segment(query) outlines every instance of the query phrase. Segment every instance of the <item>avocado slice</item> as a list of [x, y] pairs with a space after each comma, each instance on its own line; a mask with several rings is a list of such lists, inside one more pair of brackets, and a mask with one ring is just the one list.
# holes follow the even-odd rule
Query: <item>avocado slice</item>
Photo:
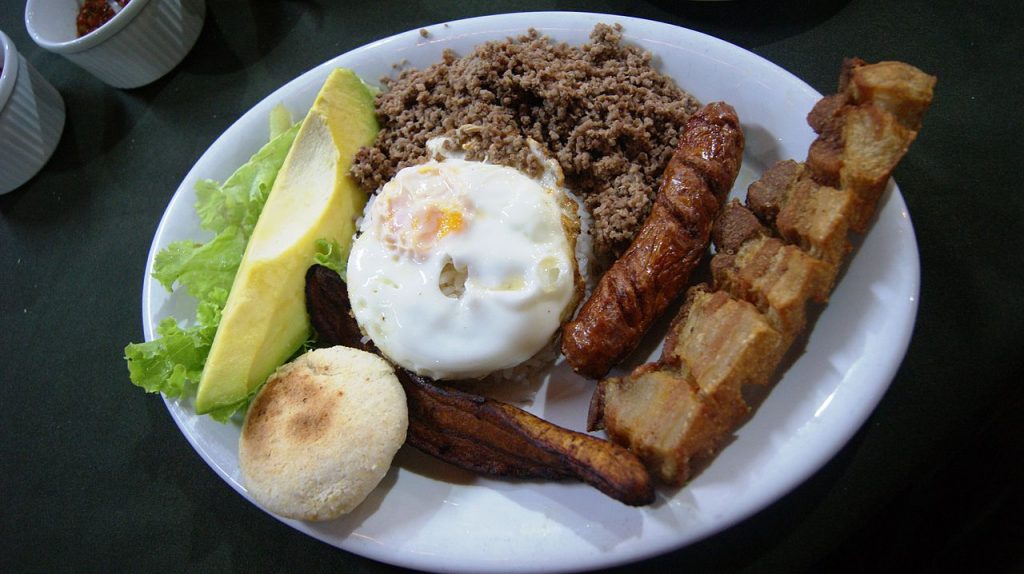
[[367, 198], [348, 172], [357, 149], [372, 143], [378, 130], [373, 93], [351, 69], [336, 69], [330, 74], [303, 123], [276, 179], [250, 239], [227, 300], [199, 385], [195, 403], [196, 413], [203, 414], [239, 405], [303, 344], [311, 331], [303, 297], [305, 271], [312, 264], [317, 239], [334, 239], [342, 249], [345, 258], [350, 247], [356, 218], [361, 214]]

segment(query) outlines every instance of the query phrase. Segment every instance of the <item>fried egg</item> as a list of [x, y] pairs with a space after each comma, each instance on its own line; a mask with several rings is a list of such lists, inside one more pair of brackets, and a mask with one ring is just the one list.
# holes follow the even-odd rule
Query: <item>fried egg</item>
[[[562, 186], [562, 174], [555, 161], [544, 159], [545, 175], [534, 179], [514, 168], [452, 156], [403, 169], [384, 185], [368, 205], [349, 256], [346, 279], [354, 316], [366, 335], [393, 362], [420, 375], [447, 380], [480, 378], [499, 370], [518, 366], [544, 348], [574, 309], [582, 288], [574, 249], [579, 226], [577, 206]], [[441, 149], [435, 141], [430, 144], [434, 153]]]

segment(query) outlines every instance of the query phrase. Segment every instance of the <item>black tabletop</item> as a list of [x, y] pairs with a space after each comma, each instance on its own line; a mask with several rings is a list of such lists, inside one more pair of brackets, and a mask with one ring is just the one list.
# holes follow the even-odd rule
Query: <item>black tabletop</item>
[[350, 554], [302, 535], [262, 512], [228, 487], [188, 445], [159, 398], [130, 385], [122, 354], [125, 343], [142, 339], [140, 300], [147, 250], [167, 202], [196, 159], [239, 115], [298, 74], [340, 53], [397, 32], [469, 16], [528, 10], [589, 10], [646, 18], [710, 33], [773, 61], [824, 93], [834, 91], [838, 64], [844, 56], [907, 61], [939, 77], [935, 100], [918, 139], [895, 174], [912, 217], [920, 249], [922, 281], [919, 314], [907, 356], [884, 398], [863, 427], [834, 458], [799, 487], [750, 519], [686, 548], [640, 565], [698, 572], [929, 570], [1007, 571], [1024, 568], [1019, 518], [1024, 510], [1022, 353], [1024, 268], [1020, 153], [1024, 7], [1017, 1], [854, 0], [697, 2], [640, 0], [627, 2], [449, 1], [406, 3], [258, 2], [208, 0], [206, 24], [195, 47], [176, 69], [151, 85], [132, 90], [111, 89], [67, 61], [34, 45], [24, 27], [24, 6], [12, 0], [0, 7], [0, 27], [63, 96], [68, 114], [63, 136], [52, 158], [36, 177], [0, 199], [0, 494], [0, 571], [287, 571], [303, 569], [385, 572], [395, 568]]

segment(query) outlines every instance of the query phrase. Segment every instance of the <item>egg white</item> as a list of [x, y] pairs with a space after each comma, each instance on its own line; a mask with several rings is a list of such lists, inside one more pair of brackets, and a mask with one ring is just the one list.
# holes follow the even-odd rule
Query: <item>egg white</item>
[[365, 214], [349, 257], [346, 280], [355, 318], [368, 337], [391, 361], [416, 373], [438, 379], [472, 379], [521, 364], [546, 346], [559, 328], [568, 305], [577, 300], [577, 272], [574, 243], [563, 224], [563, 215], [576, 219], [575, 203], [565, 201], [565, 191], [553, 182], [562, 180], [559, 173], [534, 179], [513, 168], [451, 157], [403, 169], [378, 192]]

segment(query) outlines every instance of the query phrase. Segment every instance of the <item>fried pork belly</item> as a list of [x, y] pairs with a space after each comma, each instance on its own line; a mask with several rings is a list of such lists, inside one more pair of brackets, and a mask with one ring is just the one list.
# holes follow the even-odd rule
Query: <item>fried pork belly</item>
[[738, 395], [746, 384], [765, 385], [783, 354], [783, 337], [754, 305], [722, 291], [711, 291], [706, 285], [697, 285], [688, 291], [686, 304], [674, 320], [664, 344], [661, 362], [669, 365], [686, 364], [702, 392], [718, 397], [723, 394]]
[[730, 439], [732, 431], [746, 420], [750, 409], [743, 398], [742, 389], [747, 384], [764, 385], [768, 383], [784, 349], [783, 337], [752, 304], [732, 297], [723, 291], [711, 292], [704, 286], [695, 286], [688, 291], [686, 303], [670, 329], [660, 361], [638, 367], [626, 377], [605, 379], [600, 382], [592, 400], [588, 423], [590, 429], [604, 428], [612, 440], [626, 446], [643, 460], [652, 474], [665, 483], [678, 486], [686, 482], [695, 470], [717, 453]]
[[854, 206], [854, 198], [850, 192], [820, 185], [808, 178], [798, 180], [788, 194], [787, 199], [776, 219], [776, 230], [783, 239], [800, 247], [812, 256], [820, 259], [833, 266], [840, 266], [850, 249], [849, 226]]
[[871, 65], [857, 58], [844, 61], [839, 93], [822, 99], [808, 115], [808, 122], [818, 135], [808, 151], [807, 165], [814, 179], [822, 184], [850, 192], [855, 200], [850, 219], [850, 229], [860, 233], [865, 231], [894, 168], [904, 155], [920, 129], [922, 117], [930, 104], [936, 79], [914, 67], [900, 62], [881, 62]]
[[923, 118], [932, 101], [936, 78], [906, 63], [894, 61], [886, 61], [870, 64], [855, 58], [844, 63], [846, 73], [844, 77], [846, 83], [841, 89], [849, 94], [851, 101], [857, 104], [872, 104], [890, 114], [906, 128], [916, 132], [920, 130]]
[[840, 266], [850, 248], [848, 233], [855, 202], [852, 193], [819, 184], [812, 179], [804, 164], [789, 159], [777, 163], [768, 169], [760, 179], [749, 186], [746, 202], [748, 208], [766, 225], [772, 227], [786, 242], [794, 244], [813, 256], [835, 266]]
[[731, 395], [720, 404], [700, 392], [686, 369], [674, 369], [652, 364], [638, 369], [627, 377], [606, 379], [601, 382], [593, 398], [591, 410], [595, 425], [605, 425], [610, 439], [625, 446], [644, 460], [652, 475], [666, 484], [681, 485], [722, 447], [734, 428], [747, 414], [746, 404]]
[[870, 65], [858, 60], [847, 60], [841, 74], [840, 93], [821, 99], [807, 119], [819, 136], [809, 148], [806, 164], [790, 160], [777, 163], [749, 188], [745, 206], [733, 200], [722, 209], [711, 232], [717, 251], [711, 262], [714, 292], [703, 285], [689, 289], [686, 303], [672, 324], [659, 361], [637, 367], [629, 376], [604, 379], [598, 384], [588, 417], [591, 428], [604, 428], [612, 439], [636, 452], [655, 476], [669, 485], [681, 485], [728, 443], [734, 431], [750, 416], [743, 392], [745, 385], [768, 385], [792, 342], [806, 329], [809, 304], [825, 302], [850, 248], [849, 231], [863, 232], [874, 215], [879, 198], [895, 166], [914, 139], [930, 100], [935, 79], [911, 66], [893, 61]]
[[[825, 303], [838, 273], [838, 263], [814, 255], [813, 251], [823, 251], [814, 234], [800, 236], [797, 240], [808, 239], [810, 249], [806, 251], [772, 236], [770, 230], [760, 222], [753, 212], [733, 199], [723, 210], [715, 225], [713, 236], [717, 251], [711, 262], [711, 270], [715, 289], [724, 290], [752, 303], [769, 318], [775, 328], [782, 333], [787, 346], [805, 328], [809, 301]], [[826, 210], [821, 211], [826, 217], [817, 217], [811, 209], [805, 212], [809, 217], [803, 219], [813, 231], [819, 221], [829, 222], [833, 214]], [[784, 214], [795, 204], [807, 204], [798, 194], [790, 200], [780, 200], [784, 208], [777, 213]], [[825, 241], [825, 245], [838, 245], [835, 254], [846, 253], [845, 244]], [[748, 194], [748, 202], [755, 188], [763, 182], [759, 181], [752, 185]], [[769, 172], [764, 179], [770, 179]]]
[[712, 240], [718, 253], [735, 254], [742, 245], [748, 240], [763, 236], [770, 235], [770, 231], [751, 210], [745, 207], [737, 199], [731, 199], [723, 208], [715, 222], [712, 231]]
[[711, 264], [715, 288], [723, 290], [755, 305], [781, 334], [787, 346], [801, 333], [806, 325], [806, 316], [809, 301], [822, 303], [826, 301], [837, 273], [837, 267], [812, 256], [798, 248], [771, 237], [762, 236], [746, 242], [740, 247], [735, 255], [717, 254]]

